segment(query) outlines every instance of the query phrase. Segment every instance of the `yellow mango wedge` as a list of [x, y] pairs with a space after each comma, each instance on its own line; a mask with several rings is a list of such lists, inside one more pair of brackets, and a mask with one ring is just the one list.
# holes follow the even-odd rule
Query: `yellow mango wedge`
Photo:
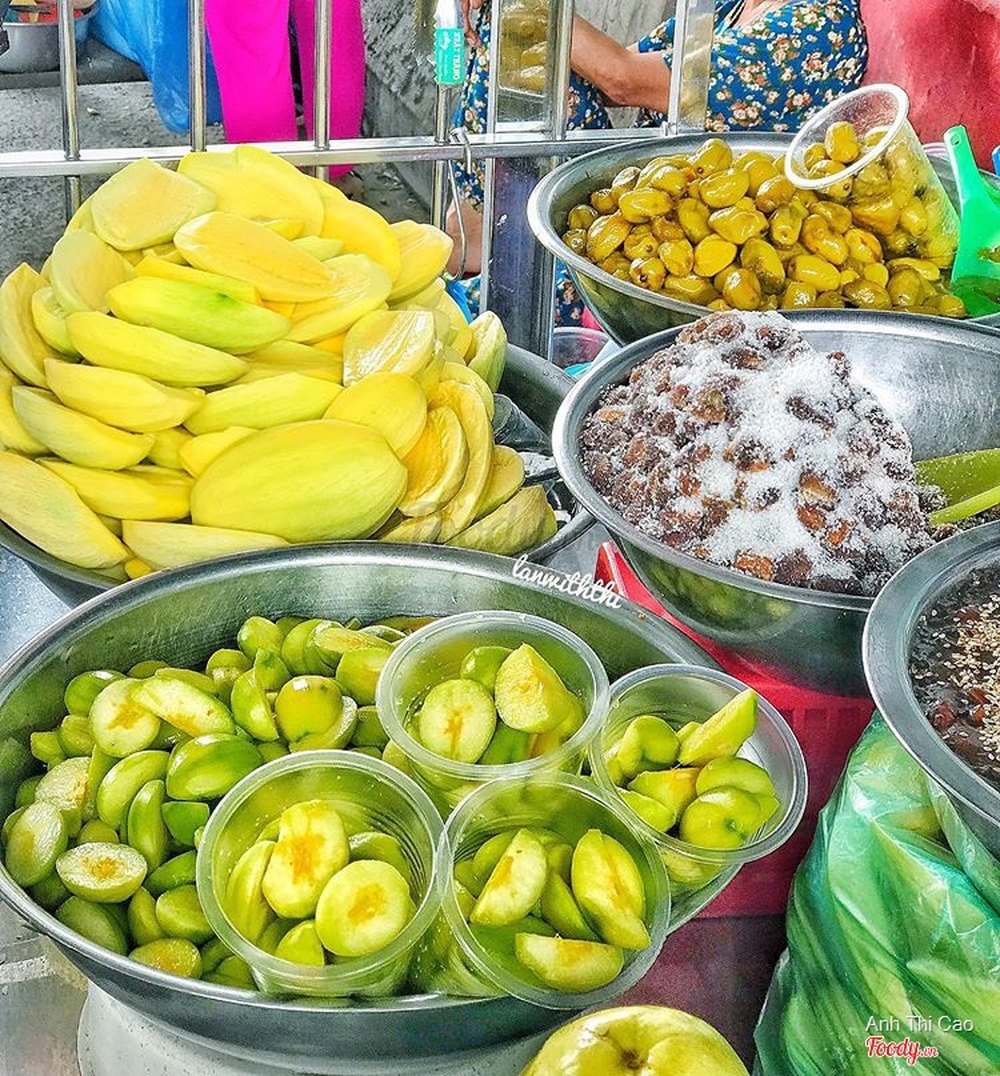
[[325, 238], [339, 240], [343, 245], [343, 254], [355, 253], [364, 254], [376, 261], [385, 269], [392, 282], [399, 276], [402, 266], [400, 243], [388, 222], [376, 211], [360, 203], [350, 200], [337, 188], [318, 180], [313, 180], [321, 198], [324, 214], [320, 235]]
[[9, 274], [0, 285], [0, 361], [23, 382], [40, 387], [47, 387], [43, 362], [58, 355], [41, 336], [35, 326], [32, 314], [32, 302], [34, 294], [46, 286], [44, 278], [27, 264], [23, 262]]
[[454, 381], [442, 381], [428, 396], [431, 406], [447, 406], [455, 412], [461, 422], [469, 448], [469, 460], [463, 483], [455, 495], [442, 510], [442, 526], [439, 538], [441, 542], [449, 541], [472, 523], [488, 481], [493, 457], [492, 428], [481, 399], [473, 388]]
[[30, 456], [46, 454], [47, 446], [31, 435], [25, 427], [14, 409], [12, 390], [22, 385], [5, 366], [0, 365], [0, 448], [4, 448]]
[[373, 311], [357, 321], [348, 332], [343, 344], [344, 384], [349, 385], [364, 378], [377, 371], [417, 375], [428, 366], [433, 357], [435, 341], [433, 314], [422, 309]]
[[180, 448], [179, 455], [183, 469], [196, 478], [204, 472], [212, 461], [228, 448], [256, 432], [254, 428], [243, 426], [232, 426], [225, 429], [192, 437]]
[[135, 266], [137, 277], [147, 276], [168, 280], [175, 280], [204, 286], [248, 303], [258, 303], [260, 299], [259, 292], [251, 285], [244, 281], [214, 273], [209, 273], [185, 264], [179, 264], [159, 256], [151, 256], [147, 255]]
[[79, 567], [105, 569], [122, 564], [129, 556], [128, 550], [83, 502], [71, 485], [41, 465], [9, 451], [0, 452], [0, 519], [20, 535], [52, 555]]
[[60, 307], [50, 286], [46, 286], [35, 291], [31, 297], [31, 312], [35, 327], [42, 338], [49, 346], [64, 356], [74, 358], [79, 356], [70, 339], [66, 322], [67, 312]]
[[391, 227], [400, 245], [401, 257], [401, 270], [394, 280], [389, 302], [399, 302], [424, 290], [444, 271], [453, 248], [453, 240], [439, 229], [431, 225], [407, 220], [394, 223]]
[[282, 216], [300, 221], [303, 235], [320, 235], [324, 219], [323, 202], [312, 180], [284, 159], [251, 145], [241, 145], [226, 152], [196, 152], [187, 154], [178, 164], [178, 173], [212, 191], [216, 197], [218, 210], [251, 218], [272, 218], [279, 207]]
[[250, 366], [248, 373], [258, 366], [280, 372], [294, 372], [337, 382], [343, 384], [343, 361], [340, 355], [329, 352], [319, 348], [286, 340], [284, 340], [243, 356], [248, 362]]
[[326, 296], [314, 302], [298, 304], [292, 315], [293, 325], [287, 336], [292, 341], [310, 343], [331, 337], [345, 331], [360, 318], [383, 304], [391, 287], [391, 280], [383, 267], [363, 254], [346, 254], [322, 263], [329, 273], [331, 282]]
[[107, 312], [106, 294], [113, 287], [134, 277], [135, 269], [122, 255], [91, 232], [80, 230], [64, 234], [55, 244], [49, 262], [49, 277], [56, 300], [66, 312], [92, 311]]
[[[409, 517], [424, 517], [438, 512], [457, 494], [465, 478], [469, 460], [469, 447], [462, 424], [454, 410], [446, 406], [431, 407], [423, 433], [414, 447], [403, 459], [408, 475], [407, 488], [398, 509]], [[441, 532], [439, 518], [436, 532]]]
[[376, 372], [341, 391], [326, 410], [323, 417], [353, 422], [378, 430], [385, 438], [397, 456], [402, 457], [412, 450], [422, 434], [427, 418], [427, 403], [425, 394], [415, 379], [403, 374]]
[[171, 481], [150, 474], [150, 468], [124, 470], [115, 472], [81, 466], [46, 458], [38, 462], [72, 486], [85, 504], [95, 512], [120, 519], [171, 520], [181, 519], [188, 516], [191, 480], [178, 472]]
[[126, 544], [139, 558], [153, 570], [169, 569], [220, 556], [260, 549], [285, 547], [289, 543], [275, 535], [249, 531], [208, 527], [186, 524], [126, 520], [123, 525], [123, 536]]
[[147, 454], [147, 458], [151, 463], [160, 467], [176, 470], [184, 470], [180, 456], [180, 450], [183, 445], [192, 439], [191, 435], [179, 427], [158, 432], [153, 436], [153, 443]]
[[185, 423], [188, 430], [197, 435], [220, 431], [232, 426], [245, 426], [259, 429], [320, 418], [341, 390], [340, 385], [294, 373], [283, 373], [271, 378], [232, 386], [208, 394], [201, 406]]
[[205, 271], [234, 277], [252, 284], [263, 299], [283, 302], [308, 303], [329, 298], [333, 287], [333, 278], [327, 266], [262, 224], [229, 213], [216, 211], [196, 218], [182, 226], [174, 236], [175, 245], [192, 265]]
[[97, 189], [89, 200], [94, 230], [102, 240], [120, 251], [134, 251], [168, 242], [183, 223], [215, 208], [216, 196], [211, 190], [147, 158], [141, 158], [132, 162], [110, 177]]

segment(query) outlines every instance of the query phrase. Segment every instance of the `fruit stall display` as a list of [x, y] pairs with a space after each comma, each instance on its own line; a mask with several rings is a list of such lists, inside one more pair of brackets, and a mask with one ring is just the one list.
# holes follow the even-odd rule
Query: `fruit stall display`
[[532, 549], [555, 534], [557, 523], [542, 486], [526, 484], [524, 462], [514, 450], [494, 443], [491, 420], [506, 353], [504, 327], [488, 312], [469, 326], [441, 279], [452, 241], [432, 226], [406, 221], [394, 224], [261, 149], [243, 146], [225, 153], [191, 153], [173, 171], [142, 159], [117, 172], [80, 207], [40, 272], [21, 264], [0, 286], [0, 520], [49, 554], [117, 581], [227, 553], [304, 542], [372, 537], [395, 542], [434, 542], [510, 555]]

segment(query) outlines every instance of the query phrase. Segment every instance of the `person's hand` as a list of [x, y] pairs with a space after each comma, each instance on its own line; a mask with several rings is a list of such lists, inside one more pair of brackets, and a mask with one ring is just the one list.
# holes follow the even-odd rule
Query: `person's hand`
[[477, 31], [472, 25], [471, 18], [471, 11], [479, 11], [482, 5], [482, 0], [459, 0], [461, 6], [463, 27], [466, 39], [470, 47], [479, 47], [481, 44], [481, 40]]

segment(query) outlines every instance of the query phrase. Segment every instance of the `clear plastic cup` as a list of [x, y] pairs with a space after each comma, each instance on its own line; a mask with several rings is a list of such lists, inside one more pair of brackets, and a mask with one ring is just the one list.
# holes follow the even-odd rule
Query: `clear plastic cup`
[[[386, 732], [407, 757], [416, 780], [424, 787], [445, 818], [471, 790], [488, 781], [508, 776], [527, 777], [547, 770], [578, 772], [607, 709], [609, 679], [599, 658], [582, 639], [556, 623], [529, 614], [499, 611], [479, 611], [443, 618], [416, 631], [396, 646], [380, 675], [377, 690], [377, 710]], [[463, 659], [473, 647], [489, 645], [516, 647], [527, 642], [554, 668], [568, 688], [582, 700], [586, 713], [581, 727], [560, 746], [524, 761], [493, 765], [457, 762], [428, 750], [408, 731], [416, 711], [429, 689], [444, 680], [458, 676]]]
[[[951, 266], [958, 243], [959, 218], [908, 120], [909, 98], [900, 87], [890, 84], [873, 84], [844, 95], [809, 118], [793, 140], [785, 159], [786, 176], [795, 186], [829, 196], [850, 208], [856, 226], [876, 233], [888, 258], [910, 256], [933, 261], [940, 269]], [[831, 125], [842, 122], [853, 124], [862, 152], [855, 161], [843, 164], [835, 176], [816, 175], [807, 155], [813, 146], [822, 145]]]
[[[220, 939], [249, 965], [262, 992], [330, 997], [384, 997], [395, 993], [405, 980], [414, 948], [436, 918], [441, 898], [433, 877], [435, 849], [442, 831], [441, 821], [431, 801], [413, 781], [385, 762], [354, 752], [318, 750], [287, 755], [254, 770], [227, 794], [210, 817], [200, 843], [197, 860], [197, 890], [207, 920]], [[225, 908], [225, 888], [236, 861], [258, 838], [260, 831], [291, 805], [316, 798], [334, 803], [349, 833], [375, 829], [398, 838], [420, 895], [415, 913], [401, 933], [385, 948], [369, 956], [339, 960], [320, 968], [283, 960], [257, 947], [240, 934], [231, 923]]]
[[[433, 954], [419, 954], [415, 966], [423, 959], [438, 972], [432, 976], [433, 987], [450, 993], [483, 996], [509, 995], [548, 1008], [580, 1009], [605, 1004], [637, 982], [653, 964], [667, 936], [670, 919], [670, 885], [654, 844], [640, 836], [619, 801], [607, 799], [595, 785], [576, 775], [545, 773], [526, 778], [507, 777], [475, 789], [450, 816], [438, 846], [435, 878], [443, 905], [439, 922], [425, 943], [437, 948]], [[543, 984], [510, 953], [505, 958], [482, 945], [460, 910], [454, 883], [454, 864], [471, 858], [483, 843], [497, 833], [522, 827], [542, 827], [556, 832], [572, 845], [589, 830], [596, 828], [623, 844], [638, 866], [646, 892], [645, 922], [652, 942], [644, 951], [626, 951], [626, 961], [620, 974], [606, 986], [582, 993], [565, 993]]]
[[676, 729], [691, 721], [704, 722], [748, 686], [720, 671], [693, 665], [653, 665], [627, 674], [612, 684], [608, 716], [600, 736], [592, 743], [589, 756], [592, 776], [607, 796], [614, 796], [627, 812], [634, 827], [658, 848], [670, 879], [674, 902], [674, 918], [683, 922], [687, 905], [694, 906], [697, 891], [726, 869], [734, 875], [741, 865], [772, 853], [791, 836], [803, 816], [807, 795], [807, 768], [800, 744], [780, 714], [766, 699], [758, 696], [757, 728], [737, 754], [767, 769], [781, 806], [747, 844], [737, 849], [706, 849], [661, 832], [640, 817], [618, 796], [619, 790], [609, 774], [606, 758], [622, 737], [632, 719], [643, 714], [661, 715]]

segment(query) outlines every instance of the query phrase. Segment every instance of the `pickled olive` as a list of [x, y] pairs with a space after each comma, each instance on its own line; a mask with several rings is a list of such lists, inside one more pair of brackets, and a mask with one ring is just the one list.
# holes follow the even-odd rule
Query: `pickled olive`
[[684, 230], [678, 222], [668, 217], [654, 217], [650, 223], [652, 233], [660, 243], [675, 240], [686, 239]]
[[781, 299], [780, 308], [785, 309], [806, 308], [814, 306], [818, 294], [816, 288], [812, 285], [797, 281], [790, 281], [787, 285]]
[[857, 159], [861, 151], [854, 125], [843, 120], [830, 125], [824, 136], [824, 148], [827, 156], [832, 160], [846, 164], [850, 164]]
[[770, 218], [769, 233], [773, 242], [777, 245], [783, 247], [790, 247], [798, 242], [804, 218], [800, 211], [792, 205], [787, 205], [778, 208]]
[[610, 188], [601, 188], [591, 194], [590, 199], [591, 206], [600, 214], [605, 215], [612, 214], [617, 207], [617, 201]]
[[850, 257], [859, 263], [868, 264], [881, 261], [883, 256], [881, 246], [877, 238], [870, 232], [857, 228], [851, 228], [844, 234]]
[[755, 202], [756, 208], [763, 213], [769, 214], [790, 201], [795, 192], [795, 188], [784, 175], [775, 174], [760, 185], [756, 193]]
[[590, 226], [597, 218], [599, 214], [592, 206], [580, 204], [571, 209], [568, 215], [567, 225], [569, 229], [580, 229], [587, 230]]
[[862, 276], [865, 280], [883, 287], [887, 285], [889, 278], [889, 271], [885, 264], [879, 262], [863, 266]]
[[963, 318], [967, 316], [968, 312], [962, 299], [949, 293], [942, 293], [938, 298], [938, 312], [941, 316], [959, 318]]
[[662, 262], [657, 258], [635, 258], [630, 267], [630, 278], [633, 283], [651, 290], [660, 290], [667, 274], [666, 270]]
[[922, 259], [900, 257], [890, 260], [887, 264], [888, 270], [893, 273], [900, 269], [913, 269], [926, 281], [934, 282], [940, 280], [941, 276], [940, 270], [933, 262]]
[[841, 293], [846, 301], [853, 306], [864, 308], [887, 310], [892, 308], [892, 301], [886, 289], [870, 281], [859, 280], [846, 285], [841, 289]]
[[824, 143], [813, 143], [804, 150], [802, 164], [807, 174], [817, 164], [827, 159], [827, 153]]
[[700, 191], [700, 199], [711, 208], [718, 209], [733, 205], [746, 194], [749, 187], [749, 177], [748, 172], [731, 168], [711, 175], [702, 180]]
[[713, 277], [732, 263], [737, 253], [737, 245], [717, 235], [709, 235], [695, 246], [693, 269], [696, 275], [702, 277]]
[[662, 165], [650, 174], [648, 185], [653, 188], [667, 193], [672, 198], [679, 199], [685, 195], [688, 185], [688, 178], [686, 173], [670, 165]]
[[660, 244], [647, 225], [640, 225], [632, 230], [625, 242], [623, 248], [625, 256], [631, 259], [642, 259], [654, 257]]
[[736, 205], [726, 208], [717, 210], [709, 216], [709, 225], [718, 235], [732, 243], [742, 245], [752, 237], [760, 235], [767, 230], [768, 224], [767, 218], [755, 209], [747, 210]]
[[891, 192], [891, 182], [888, 172], [880, 161], [873, 161], [861, 168], [854, 177], [854, 196], [860, 199], [868, 199], [880, 197]]
[[670, 276], [684, 277], [692, 273], [694, 262], [694, 248], [689, 240], [682, 237], [677, 239], [671, 239], [661, 244], [658, 251], [659, 258]]
[[740, 253], [740, 265], [753, 272], [766, 292], [779, 293], [783, 290], [786, 278], [784, 266], [774, 247], [763, 239], [753, 238], [744, 245]]
[[846, 304], [839, 291], [827, 291], [819, 294], [816, 299], [814, 305], [819, 308], [844, 308]]
[[612, 196], [618, 201], [620, 201], [621, 195], [633, 189], [636, 185], [637, 179], [640, 173], [640, 169], [635, 166], [627, 166], [619, 171], [612, 180], [611, 188]]
[[704, 143], [690, 159], [690, 166], [696, 177], [700, 178], [725, 169], [729, 168], [732, 163], [733, 157], [732, 151], [728, 144], [717, 138], [711, 138]]
[[840, 285], [840, 274], [837, 268], [814, 254], [801, 254], [792, 259], [788, 266], [788, 272], [791, 279], [798, 282], [812, 285], [818, 293], [823, 291], [836, 290]]
[[900, 227], [911, 235], [916, 237], [924, 234], [927, 229], [927, 214], [921, 199], [913, 197], [901, 208], [899, 220]]
[[[842, 176], [822, 189], [822, 196], [840, 201], [846, 200], [851, 194], [853, 187], [853, 176]], [[839, 176], [843, 171], [843, 166], [835, 161], [825, 160], [819, 162], [807, 171], [809, 178], [816, 179], [828, 177], [833, 178]]]
[[852, 216], [855, 224], [883, 236], [887, 236], [896, 229], [899, 219], [899, 210], [894, 203], [891, 197], [887, 195], [872, 199], [855, 201], [851, 206]]
[[574, 253], [582, 255], [586, 253], [587, 245], [587, 232], [582, 229], [571, 229], [562, 236], [563, 241]]
[[636, 224], [647, 223], [652, 217], [665, 215], [673, 209], [673, 202], [666, 192], [650, 188], [642, 188], [622, 193], [618, 203], [618, 211], [626, 221]]
[[692, 198], [685, 198], [678, 203], [677, 210], [678, 221], [685, 235], [693, 244], [697, 244], [711, 234], [712, 230], [708, 223], [710, 212], [707, 206]]
[[917, 250], [915, 239], [902, 229], [896, 228], [883, 238], [883, 246], [886, 253], [895, 256], [904, 256], [916, 254]]
[[620, 214], [614, 213], [609, 215], [598, 217], [590, 227], [587, 234], [587, 255], [593, 262], [601, 262], [622, 246], [630, 230], [629, 222]]
[[719, 297], [718, 293], [711, 283], [696, 275], [689, 275], [684, 277], [668, 276], [663, 285], [663, 291], [672, 297], [684, 301], [700, 305], [706, 305], [714, 299]]
[[726, 272], [722, 285], [722, 296], [732, 307], [742, 310], [756, 310], [760, 305], [762, 298], [762, 289], [759, 281], [753, 272], [745, 268], [734, 268]]
[[820, 200], [811, 207], [811, 212], [824, 218], [832, 230], [840, 234], [846, 234], [852, 226], [853, 220], [851, 212], [849, 208], [834, 202]]
[[923, 289], [921, 285], [926, 284], [915, 270], [910, 268], [902, 268], [891, 275], [886, 289], [894, 306], [914, 306], [920, 302]]

